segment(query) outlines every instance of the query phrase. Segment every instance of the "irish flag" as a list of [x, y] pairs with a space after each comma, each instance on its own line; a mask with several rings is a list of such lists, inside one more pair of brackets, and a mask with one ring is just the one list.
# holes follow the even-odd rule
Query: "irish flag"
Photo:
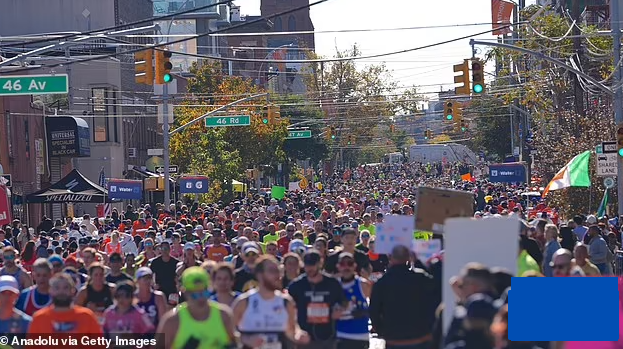
[[589, 162], [591, 151], [586, 151], [577, 155], [558, 172], [548, 184], [543, 193], [543, 198], [547, 195], [549, 191], [561, 189], [569, 187], [589, 187], [591, 184], [589, 176]]

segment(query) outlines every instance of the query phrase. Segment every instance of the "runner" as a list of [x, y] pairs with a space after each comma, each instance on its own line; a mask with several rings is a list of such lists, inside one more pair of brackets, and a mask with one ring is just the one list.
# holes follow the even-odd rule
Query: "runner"
[[76, 304], [91, 309], [97, 317], [100, 324], [104, 323], [103, 312], [113, 304], [113, 293], [114, 285], [105, 282], [104, 273], [104, 266], [96, 261], [95, 263], [91, 264], [88, 270], [89, 279], [86, 285], [78, 293], [76, 297]]
[[37, 338], [36, 334], [43, 334], [47, 335], [54, 334], [70, 334], [93, 335], [99, 336], [103, 335], [102, 327], [94, 313], [90, 309], [77, 305], [72, 304], [76, 290], [73, 280], [70, 276], [64, 273], [60, 273], [54, 275], [50, 280], [50, 294], [53, 304], [35, 313], [28, 331], [30, 337]]
[[233, 291], [235, 272], [231, 264], [222, 262], [216, 265], [211, 275], [214, 282], [214, 288], [215, 292], [210, 296], [210, 300], [229, 306], [231, 306], [236, 299], [240, 294], [240, 292]]
[[339, 281], [321, 272], [322, 260], [320, 253], [316, 250], [308, 250], [303, 258], [305, 273], [291, 283], [288, 288], [288, 293], [294, 300], [297, 306], [298, 322], [299, 326], [311, 336], [311, 342], [301, 348], [336, 348], [336, 326], [335, 321], [341, 317], [343, 309], [348, 303]]
[[237, 341], [231, 308], [209, 300], [209, 276], [205, 270], [200, 267], [190, 267], [183, 272], [181, 280], [181, 288], [188, 301], [181, 304], [164, 315], [160, 323], [156, 333], [162, 333], [166, 348], [178, 349], [191, 348], [228, 348]]
[[19, 286], [16, 279], [9, 275], [0, 276], [0, 333], [6, 335], [11, 334], [11, 339], [16, 335], [26, 333], [30, 325], [32, 318], [15, 307], [17, 301], [19, 296]]
[[284, 347], [286, 337], [298, 345], [303, 345], [309, 342], [309, 335], [299, 329], [296, 317], [296, 309], [293, 299], [288, 295], [281, 292], [279, 263], [274, 257], [267, 255], [259, 258], [255, 268], [255, 272], [259, 283], [258, 288], [246, 292], [237, 299], [233, 306], [234, 320], [241, 334], [241, 340], [245, 348], [280, 349]]
[[348, 252], [341, 252], [339, 256], [338, 266], [340, 278], [340, 282], [344, 291], [345, 297], [349, 303], [337, 323], [337, 327], [338, 349], [353, 349], [357, 348], [366, 349], [369, 347], [369, 325], [368, 298], [370, 297], [372, 285], [369, 281], [356, 275], [356, 263], [353, 255]]
[[115, 290], [114, 297], [115, 301], [113, 305], [104, 311], [104, 322], [103, 326], [104, 332], [108, 335], [118, 335], [139, 338], [146, 334], [153, 333], [155, 328], [148, 316], [141, 308], [133, 304], [135, 289], [134, 284], [130, 281], [126, 280], [119, 282]]
[[151, 269], [147, 267], [140, 267], [136, 273], [136, 280], [137, 290], [136, 292], [137, 306], [143, 310], [147, 314], [156, 329], [160, 320], [167, 310], [167, 303], [165, 295], [160, 291], [154, 290], [152, 289], [153, 279], [153, 273]]
[[17, 250], [11, 246], [7, 246], [2, 249], [2, 255], [3, 265], [0, 269], [0, 276], [7, 275], [13, 276], [17, 280], [20, 290], [22, 290], [31, 286], [32, 286], [32, 281], [30, 277], [26, 271], [22, 267], [16, 263], [18, 256]]
[[35, 285], [25, 289], [21, 293], [16, 305], [16, 308], [31, 316], [37, 311], [51, 304], [51, 298], [49, 294], [49, 281], [52, 274], [52, 268], [51, 263], [41, 257], [34, 262], [32, 275], [35, 282]]

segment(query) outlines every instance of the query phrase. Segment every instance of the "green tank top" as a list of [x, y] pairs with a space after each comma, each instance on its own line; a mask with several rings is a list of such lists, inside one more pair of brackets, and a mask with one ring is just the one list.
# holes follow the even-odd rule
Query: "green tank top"
[[209, 301], [210, 307], [210, 315], [208, 319], [204, 321], [198, 321], [194, 319], [187, 308], [187, 302], [178, 306], [179, 326], [176, 336], [173, 342], [173, 349], [182, 349], [190, 342], [198, 344], [191, 346], [197, 349], [220, 349], [224, 348], [230, 344], [230, 338], [223, 323], [221, 315], [221, 305], [215, 302]]

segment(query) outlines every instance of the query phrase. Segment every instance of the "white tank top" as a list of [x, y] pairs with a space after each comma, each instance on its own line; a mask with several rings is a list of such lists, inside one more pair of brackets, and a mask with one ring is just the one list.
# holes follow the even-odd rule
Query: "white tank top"
[[276, 290], [273, 298], [269, 300], [262, 298], [257, 289], [249, 291], [247, 299], [247, 306], [245, 311], [239, 324], [238, 329], [242, 334], [251, 334], [255, 333], [268, 334], [282, 334], [286, 331], [288, 324], [288, 313], [286, 305], [286, 298], [282, 292]]

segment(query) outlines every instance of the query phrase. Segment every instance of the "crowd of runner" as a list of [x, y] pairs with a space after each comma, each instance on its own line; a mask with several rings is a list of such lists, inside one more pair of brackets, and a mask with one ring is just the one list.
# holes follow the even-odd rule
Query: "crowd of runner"
[[[616, 257], [620, 244], [619, 219], [579, 215], [565, 222], [541, 202], [528, 202], [518, 194], [526, 188], [489, 183], [484, 180], [461, 181], [459, 166], [401, 164], [389, 166], [357, 167], [326, 178], [324, 191], [294, 192], [278, 200], [263, 192], [227, 203], [178, 203], [168, 206], [143, 204], [98, 220], [88, 216], [53, 221], [44, 217], [37, 229], [27, 228], [18, 220], [0, 232], [0, 335], [69, 333], [154, 339], [164, 348], [369, 348], [371, 335], [383, 339], [387, 348], [419, 349], [440, 348], [550, 348], [550, 343], [521, 343], [508, 341], [506, 301], [512, 273], [472, 262], [450, 281], [458, 302], [450, 327], [442, 331], [442, 275], [443, 252], [424, 262], [406, 246], [397, 246], [387, 255], [375, 253], [376, 226], [388, 215], [413, 215], [416, 203], [416, 186], [427, 185], [453, 188], [474, 192], [474, 218], [504, 215], [518, 215], [525, 219], [519, 234], [518, 276], [610, 275], [616, 272]], [[528, 205], [540, 211], [539, 218], [528, 220]]]

